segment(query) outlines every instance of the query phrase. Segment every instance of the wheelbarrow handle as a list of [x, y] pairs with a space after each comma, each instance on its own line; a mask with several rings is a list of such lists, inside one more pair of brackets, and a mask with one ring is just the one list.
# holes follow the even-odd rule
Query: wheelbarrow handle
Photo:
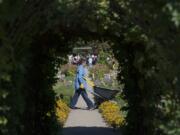
[[89, 79], [90, 78], [84, 77], [83, 77], [88, 84], [92, 87], [94, 87], [95, 86], [94, 82]]

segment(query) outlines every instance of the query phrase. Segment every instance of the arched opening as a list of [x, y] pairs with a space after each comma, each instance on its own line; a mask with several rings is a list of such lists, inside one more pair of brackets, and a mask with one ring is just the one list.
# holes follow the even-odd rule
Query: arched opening
[[[40, 134], [53, 134], [56, 124], [53, 110], [54, 100], [54, 94], [51, 90], [52, 86], [55, 82], [56, 66], [64, 62], [63, 59], [71, 48], [69, 41], [75, 42], [78, 38], [82, 38], [88, 42], [94, 39], [103, 40], [107, 40], [113, 42], [113, 52], [121, 66], [121, 72], [118, 79], [125, 83], [125, 87], [123, 91], [124, 97], [129, 103], [127, 119], [126, 134], [154, 135], [160, 133], [164, 133], [164, 130], [157, 126], [163, 123], [166, 115], [163, 111], [164, 104], [162, 99], [168, 99], [173, 102], [171, 110], [175, 110], [179, 107], [177, 103], [179, 102], [178, 81], [179, 73], [178, 69], [179, 65], [178, 57], [179, 48], [177, 44], [179, 40], [177, 36], [179, 32], [178, 27], [178, 20], [172, 21], [168, 18], [172, 15], [166, 10], [163, 12], [158, 10], [164, 8], [168, 8], [168, 4], [175, 8], [171, 2], [156, 2], [144, 4], [142, 3], [138, 4], [124, 1], [120, 2], [115, 0], [109, 1], [66, 1], [60, 1], [60, 6], [57, 0], [56, 2], [39, 0], [35, 2], [31, 1], [22, 2], [18, 1], [16, 6], [20, 6], [15, 15], [10, 12], [11, 20], [4, 17], [9, 14], [8, 9], [13, 7], [10, 1], [2, 2], [2, 6], [7, 3], [7, 9], [1, 9], [8, 14], [1, 13], [5, 19], [2, 30], [1, 43], [2, 65], [0, 71], [2, 72], [0, 86], [3, 92], [2, 97], [3, 104], [2, 115], [2, 128], [1, 132], [4, 134]], [[140, 13], [144, 5], [148, 12]], [[151, 30], [158, 27], [157, 31]], [[167, 25], [161, 22], [167, 21]], [[172, 116], [174, 112], [167, 114]], [[153, 6], [156, 10], [152, 11]], [[153, 20], [150, 24], [149, 19]], [[145, 19], [141, 19], [142, 15]], [[170, 46], [169, 43], [175, 46]]]

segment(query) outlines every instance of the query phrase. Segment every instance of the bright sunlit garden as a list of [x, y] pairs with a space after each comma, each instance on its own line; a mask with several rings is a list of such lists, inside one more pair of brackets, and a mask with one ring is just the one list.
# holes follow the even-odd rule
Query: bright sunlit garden
[[174, 0], [97, 0], [0, 0], [0, 135], [107, 135], [180, 135], [180, 0]]

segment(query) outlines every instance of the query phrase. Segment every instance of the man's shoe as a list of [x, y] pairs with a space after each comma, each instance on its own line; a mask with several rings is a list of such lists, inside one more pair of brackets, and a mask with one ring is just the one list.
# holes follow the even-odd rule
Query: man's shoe
[[94, 107], [92, 107], [87, 110], [91, 110], [90, 111], [97, 109]]
[[70, 109], [78, 109], [75, 107], [70, 107]]

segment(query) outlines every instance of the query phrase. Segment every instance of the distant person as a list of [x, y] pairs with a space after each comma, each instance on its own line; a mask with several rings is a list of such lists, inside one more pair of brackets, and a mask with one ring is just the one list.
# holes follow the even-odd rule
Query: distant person
[[94, 55], [93, 53], [91, 57], [94, 59]]
[[87, 74], [85, 68], [84, 68], [86, 64], [86, 63], [85, 59], [81, 58], [78, 65], [77, 70], [76, 76], [75, 79], [75, 92], [71, 102], [70, 107], [73, 109], [77, 108], [75, 107], [79, 97], [81, 95], [85, 101], [87, 105], [89, 110], [90, 110], [94, 109], [94, 105], [92, 101], [88, 98], [88, 95], [86, 91], [87, 89], [87, 84], [84, 78], [86, 75]]
[[71, 54], [72, 55], [68, 55], [68, 58], [69, 64], [72, 64], [73, 59], [73, 55]]
[[78, 63], [80, 59], [80, 55], [78, 53], [77, 57], [77, 61]]
[[78, 62], [78, 57], [75, 53], [73, 56], [73, 62], [72, 62], [75, 66]]
[[93, 64], [94, 66], [97, 62], [97, 55], [94, 55]]
[[89, 67], [92, 67], [93, 62], [93, 58], [90, 56], [88, 59], [88, 63]]

